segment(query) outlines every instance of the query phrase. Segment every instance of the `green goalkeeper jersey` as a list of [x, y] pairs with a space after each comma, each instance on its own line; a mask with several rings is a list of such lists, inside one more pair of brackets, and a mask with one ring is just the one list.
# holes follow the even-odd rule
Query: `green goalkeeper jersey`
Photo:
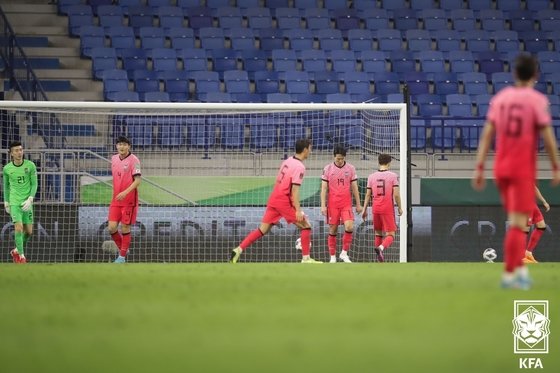
[[38, 183], [37, 180], [37, 173], [35, 164], [31, 161], [24, 159], [21, 165], [17, 166], [12, 162], [5, 165], [3, 169], [3, 183], [4, 201], [8, 201], [12, 205], [20, 206], [28, 197], [35, 197], [37, 190]]

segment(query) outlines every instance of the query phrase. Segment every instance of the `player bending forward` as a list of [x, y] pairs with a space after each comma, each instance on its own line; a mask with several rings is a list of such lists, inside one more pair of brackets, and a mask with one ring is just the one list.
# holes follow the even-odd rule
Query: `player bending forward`
[[278, 173], [276, 179], [275, 185], [270, 195], [265, 212], [259, 227], [248, 234], [238, 247], [232, 250], [230, 258], [230, 263], [237, 263], [243, 251], [256, 241], [266, 235], [277, 222], [283, 217], [289, 224], [294, 223], [301, 231], [302, 263], [323, 263], [310, 258], [311, 226], [305, 217], [300, 205], [300, 189], [305, 173], [305, 167], [303, 161], [307, 159], [311, 151], [311, 142], [307, 139], [296, 140], [295, 149], [296, 154], [282, 162]]
[[378, 157], [379, 169], [368, 177], [366, 195], [364, 201], [364, 207], [362, 216], [364, 220], [367, 218], [367, 207], [371, 197], [372, 201], [373, 224], [375, 236], [375, 250], [379, 262], [384, 262], [384, 257], [383, 252], [391, 245], [394, 240], [397, 227], [395, 219], [394, 203], [397, 204], [399, 217], [403, 214], [401, 202], [398, 175], [390, 171], [391, 157], [389, 154], [380, 154]]
[[362, 209], [358, 187], [357, 177], [355, 167], [345, 161], [346, 154], [346, 150], [343, 146], [337, 145], [334, 149], [334, 162], [325, 166], [322, 174], [321, 193], [321, 213], [326, 216], [329, 227], [329, 233], [327, 238], [328, 248], [330, 256], [330, 263], [336, 263], [337, 232], [339, 224], [342, 222], [345, 230], [342, 241], [342, 249], [339, 259], [346, 263], [351, 263], [348, 253], [351, 247], [354, 224], [354, 217], [352, 209], [352, 194], [356, 203], [356, 209], [357, 213], [361, 213]]
[[[117, 154], [113, 155], [111, 162], [113, 182], [113, 196], [109, 209], [108, 226], [108, 230], [119, 251], [119, 255], [114, 262], [117, 263], [125, 263], [128, 251], [131, 241], [131, 226], [135, 223], [138, 210], [138, 187], [141, 181], [141, 173], [140, 162], [136, 156], [130, 152], [131, 144], [129, 140], [123, 136], [119, 136], [116, 141]], [[118, 231], [119, 222], [121, 226], [121, 232]]]
[[26, 264], [27, 260], [24, 254], [24, 247], [32, 234], [33, 228], [33, 201], [38, 188], [36, 165], [31, 161], [24, 159], [22, 143], [17, 141], [10, 144], [9, 151], [12, 161], [5, 165], [3, 169], [3, 178], [4, 206], [7, 213], [10, 214], [14, 227], [15, 248], [10, 252], [14, 263]]
[[[527, 234], [530, 228], [534, 225], [534, 227], [530, 234], [529, 239], [525, 253], [525, 257], [523, 259], [523, 263], [528, 264], [539, 263], [533, 256], [533, 252], [545, 231], [547, 226], [543, 216], [536, 202], [529, 217], [527, 227]], [[547, 213], [550, 209], [550, 206], [541, 193], [537, 186], [535, 186], [535, 192], [536, 196], [542, 203]]]

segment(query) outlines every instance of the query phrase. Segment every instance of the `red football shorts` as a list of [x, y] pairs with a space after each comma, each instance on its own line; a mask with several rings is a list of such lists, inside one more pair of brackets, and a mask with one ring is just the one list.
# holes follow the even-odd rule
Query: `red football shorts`
[[289, 225], [297, 221], [296, 216], [296, 210], [292, 206], [288, 205], [285, 207], [275, 207], [267, 206], [266, 210], [262, 219], [262, 223], [272, 224], [276, 224], [283, 217]]
[[109, 210], [109, 214], [108, 221], [114, 221], [122, 223], [122, 224], [131, 225], [135, 224], [138, 210], [137, 206], [110, 206]]
[[354, 215], [352, 209], [352, 207], [348, 208], [332, 208], [328, 207], [327, 210], [327, 224], [332, 225], [338, 225], [342, 224], [347, 221], [354, 221]]
[[496, 181], [497, 187], [500, 193], [501, 199], [505, 209], [509, 213], [520, 213], [531, 214], [535, 204], [535, 195], [534, 180], [523, 178], [524, 179], [516, 178], [497, 178]]
[[532, 212], [529, 216], [528, 222], [528, 226], [535, 224], [544, 220], [544, 218], [538, 206], [535, 204], [534, 208]]
[[392, 232], [396, 231], [397, 227], [394, 214], [374, 214], [373, 219], [374, 231]]

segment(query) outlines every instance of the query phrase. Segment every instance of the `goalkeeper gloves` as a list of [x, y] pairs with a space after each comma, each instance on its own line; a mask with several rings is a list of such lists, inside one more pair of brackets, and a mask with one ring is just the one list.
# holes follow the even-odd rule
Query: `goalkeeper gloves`
[[10, 206], [9, 202], [5, 201], [4, 204], [5, 210], [9, 215], [10, 213]]
[[21, 205], [22, 210], [26, 212], [30, 210], [33, 202], [33, 197], [28, 197]]

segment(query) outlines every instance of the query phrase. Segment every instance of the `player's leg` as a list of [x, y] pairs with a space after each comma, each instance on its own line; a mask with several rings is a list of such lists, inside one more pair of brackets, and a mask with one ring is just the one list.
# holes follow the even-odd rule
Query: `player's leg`
[[532, 222], [534, 226], [529, 236], [529, 240], [523, 261], [527, 264], [528, 263], [538, 263], [534, 257], [533, 252], [545, 231], [546, 231], [546, 224], [543, 216], [539, 208], [535, 206], [536, 208], [533, 212], [531, 218]]
[[250, 232], [241, 242], [238, 246], [231, 251], [229, 262], [232, 263], [237, 263], [243, 251], [247, 249], [253, 243], [261, 238], [269, 232], [273, 225], [277, 223], [280, 220], [281, 216], [274, 208], [267, 207], [261, 223], [258, 228]]
[[117, 206], [110, 206], [109, 211], [108, 221], [108, 225], [107, 229], [112, 239], [115, 243], [119, 251], [120, 251], [122, 244], [122, 236], [118, 229], [118, 225], [121, 220], [122, 216], [122, 211], [121, 207]]
[[342, 242], [342, 251], [340, 255], [341, 260], [346, 263], [351, 263], [348, 253], [350, 249], [352, 242], [353, 238], [354, 222], [352, 210], [345, 210], [342, 217], [344, 224], [345, 231], [344, 232]]
[[[308, 263], [312, 264], [319, 263], [323, 263], [310, 257], [311, 237], [311, 226], [306, 217], [304, 217], [304, 220], [300, 222], [294, 221], [288, 221], [295, 224], [300, 230], [300, 236], [302, 247], [302, 263]], [[284, 217], [287, 221], [286, 217]], [[294, 216], [295, 219], [295, 213]]]
[[24, 251], [24, 245], [23, 216], [23, 212], [20, 206], [12, 205], [10, 211], [11, 218], [14, 225], [14, 237], [15, 247], [10, 253], [15, 264], [16, 263], [22, 263], [22, 258], [25, 258]]
[[336, 254], [337, 240], [338, 226], [341, 219], [341, 210], [336, 208], [329, 208], [327, 211], [327, 222], [329, 225], [329, 231], [327, 239], [327, 244], [330, 257], [330, 263], [336, 263]]
[[121, 245], [119, 248], [119, 255], [115, 261], [117, 263], [123, 263], [126, 261], [126, 257], [128, 253], [132, 237], [131, 230], [132, 225], [136, 222], [137, 208], [135, 205], [130, 207], [123, 207], [121, 211], [122, 211], [121, 224]]

